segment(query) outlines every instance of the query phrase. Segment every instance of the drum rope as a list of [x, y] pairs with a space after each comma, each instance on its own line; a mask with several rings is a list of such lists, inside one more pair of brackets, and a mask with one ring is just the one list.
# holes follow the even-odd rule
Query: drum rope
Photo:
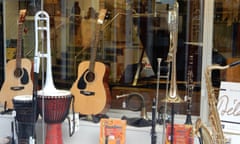
[[73, 125], [73, 131], [71, 131], [71, 118], [69, 116], [67, 117], [69, 124], [69, 136], [71, 137], [75, 132], [75, 122], [76, 124], [75, 119], [75, 112], [74, 108], [75, 98], [76, 97], [72, 96], [72, 109], [73, 119], [72, 117]]
[[12, 137], [11, 141], [12, 139], [12, 144], [15, 144], [15, 139], [14, 141], [15, 136], [14, 131], [14, 123], [16, 124], [16, 120], [15, 122], [12, 121], [11, 124]]

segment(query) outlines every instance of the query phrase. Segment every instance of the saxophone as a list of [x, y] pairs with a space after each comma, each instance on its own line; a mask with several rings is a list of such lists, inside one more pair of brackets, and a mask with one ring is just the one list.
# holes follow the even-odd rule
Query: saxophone
[[213, 70], [223, 70], [240, 64], [240, 61], [236, 61], [228, 65], [222, 66], [216, 64], [208, 66], [205, 72], [206, 85], [208, 94], [208, 98], [209, 114], [209, 120], [211, 124], [211, 134], [209, 129], [202, 123], [200, 119], [197, 120], [195, 126], [195, 134], [197, 134], [201, 136], [203, 142], [207, 142], [207, 144], [225, 144], [226, 140], [224, 136], [224, 134], [222, 130], [221, 123], [219, 115], [217, 108], [217, 99], [215, 95], [215, 90], [212, 85], [211, 76], [212, 69]]
[[198, 136], [199, 138], [200, 144], [214, 144], [214, 143], [213, 139], [209, 130], [202, 122], [200, 118], [199, 117], [196, 121], [195, 126], [195, 130], [194, 134]]
[[205, 72], [206, 84], [208, 95], [208, 99], [209, 113], [209, 117], [208, 117], [211, 124], [212, 131], [212, 135], [213, 143], [220, 144], [224, 144], [224, 135], [222, 130], [221, 123], [217, 108], [217, 98], [216, 98], [214, 89], [212, 85], [212, 83], [211, 74], [212, 70], [221, 70], [226, 69], [230, 66], [228, 65], [224, 66], [216, 65], [210, 65], [212, 66], [208, 66]]

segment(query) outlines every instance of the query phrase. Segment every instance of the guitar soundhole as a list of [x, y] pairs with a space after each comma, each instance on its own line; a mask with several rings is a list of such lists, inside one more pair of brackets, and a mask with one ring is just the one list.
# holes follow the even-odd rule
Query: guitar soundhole
[[16, 68], [14, 72], [14, 76], [17, 78], [20, 78], [21, 84], [27, 84], [29, 82], [28, 71], [24, 68]]
[[89, 82], [93, 82], [95, 78], [95, 74], [92, 72], [88, 72], [86, 76], [86, 80]]
[[21, 68], [16, 68], [14, 72], [14, 76], [18, 78], [22, 76], [22, 72], [23, 73]]

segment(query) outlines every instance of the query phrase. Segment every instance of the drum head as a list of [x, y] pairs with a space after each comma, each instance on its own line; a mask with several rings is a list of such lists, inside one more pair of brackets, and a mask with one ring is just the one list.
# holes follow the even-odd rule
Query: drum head
[[20, 96], [16, 96], [12, 99], [15, 101], [23, 101], [21, 102], [28, 101], [32, 101], [32, 95], [18, 95]]
[[38, 93], [38, 96], [42, 97], [46, 97], [44, 96], [49, 97], [62, 97], [63, 95], [63, 97], [67, 96], [71, 96], [71, 92], [67, 90], [63, 90], [57, 89], [56, 90], [48, 91], [40, 90], [36, 93]]
[[33, 106], [32, 95], [18, 95], [20, 96], [15, 96], [13, 99], [14, 110], [16, 111], [16, 120], [19, 122], [25, 122], [23, 123], [31, 122], [35, 122], [37, 120], [38, 116], [38, 111], [34, 112]]
[[0, 144], [8, 144], [10, 141], [8, 138], [0, 138]]

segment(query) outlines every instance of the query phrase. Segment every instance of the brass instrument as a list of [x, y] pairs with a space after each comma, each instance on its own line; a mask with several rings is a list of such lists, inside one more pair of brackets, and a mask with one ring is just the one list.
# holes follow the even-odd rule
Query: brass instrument
[[207, 68], [205, 72], [206, 85], [208, 94], [209, 115], [209, 119], [211, 124], [211, 133], [209, 132], [210, 130], [205, 127], [199, 120], [197, 121], [196, 126], [197, 127], [201, 129], [204, 129], [205, 132], [203, 132], [203, 141], [207, 141], [212, 143], [209, 144], [225, 144], [226, 138], [225, 140], [224, 134], [222, 130], [221, 123], [218, 111], [217, 110], [217, 99], [215, 95], [215, 91], [212, 85], [212, 83], [211, 74], [212, 70], [223, 70], [237, 65], [240, 64], [240, 61], [236, 61], [231, 64], [223, 66], [221, 66], [217, 64], [209, 66]]
[[170, 33], [170, 42], [169, 51], [167, 59], [167, 62], [171, 63], [171, 69], [172, 69], [171, 73], [170, 88], [169, 87], [168, 93], [165, 100], [162, 100], [168, 103], [179, 103], [183, 102], [183, 101], [178, 94], [177, 90], [176, 77], [176, 56], [177, 50], [178, 32], [178, 12], [179, 7], [178, 2], [175, 2], [172, 9], [170, 11], [169, 9], [168, 18], [168, 25]]
[[[148, 118], [146, 109], [145, 100], [143, 95], [139, 93], [134, 93], [136, 92], [132, 93], [131, 93], [119, 95], [116, 96], [117, 99], [121, 98], [125, 98], [126, 97], [125, 101], [124, 102], [126, 106], [129, 110], [135, 111], [139, 111], [140, 109], [141, 115], [140, 113], [141, 118], [148, 120], [150, 119]], [[137, 101], [136, 100], [140, 103], [137, 107], [136, 104], [133, 104]]]
[[[168, 16], [168, 20], [169, 36], [170, 40], [168, 58], [167, 56], [167, 61], [170, 65], [171, 63], [171, 73], [170, 86], [169, 91], [167, 88], [166, 97], [166, 98], [161, 101], [165, 102], [165, 110], [166, 108], [166, 103], [170, 103], [171, 105], [171, 135], [170, 140], [171, 144], [173, 144], [174, 128], [174, 104], [184, 102], [180, 96], [179, 96], [177, 87], [176, 78], [176, 55], [177, 51], [178, 35], [178, 17], [179, 7], [178, 2], [175, 2], [174, 5], [173, 5], [169, 7]], [[164, 142], [164, 137], [163, 139], [163, 144]], [[165, 128], [165, 124], [164, 127], [162, 128]], [[168, 82], [167, 85], [168, 87]]]
[[194, 134], [198, 137], [199, 137], [200, 144], [214, 144], [213, 138], [212, 138], [211, 134], [208, 129], [202, 122], [200, 118], [199, 117], [196, 121], [195, 127], [195, 131]]
[[[222, 130], [220, 118], [218, 113], [216, 105], [217, 105], [217, 100], [215, 94], [214, 87], [213, 89], [211, 75], [212, 70], [217, 70], [215, 69], [221, 70], [226, 69], [230, 66], [226, 65], [227, 66], [214, 65], [210, 65], [212, 66], [208, 66], [205, 72], [206, 85], [208, 94], [208, 98], [209, 112], [209, 117], [208, 117], [211, 123], [211, 127], [212, 131], [211, 139], [212, 139], [214, 143], [220, 144], [224, 144], [224, 135]], [[209, 139], [211, 138], [206, 138]]]

